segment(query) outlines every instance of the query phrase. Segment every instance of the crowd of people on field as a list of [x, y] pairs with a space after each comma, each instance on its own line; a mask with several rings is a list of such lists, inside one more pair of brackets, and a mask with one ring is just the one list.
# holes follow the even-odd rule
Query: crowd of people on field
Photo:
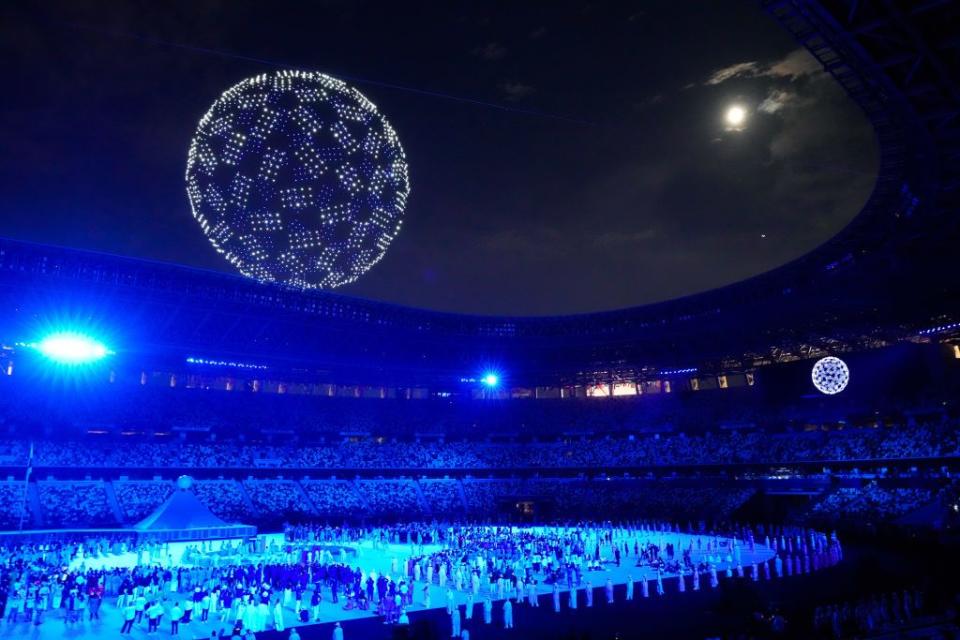
[[[513, 627], [513, 607], [536, 606], [550, 598], [559, 612], [561, 589], [565, 608], [592, 607], [594, 598], [638, 598], [717, 587], [721, 577], [760, 581], [813, 572], [839, 562], [843, 554], [837, 539], [811, 530], [746, 526], [682, 536], [679, 527], [662, 522], [580, 523], [559, 527], [518, 528], [433, 521], [403, 523], [386, 527], [342, 528], [312, 524], [288, 528], [284, 541], [258, 545], [200, 543], [189, 546], [175, 559], [168, 543], [133, 541], [122, 536], [64, 539], [56, 542], [0, 545], [0, 617], [10, 627], [25, 624], [40, 626], [53, 616], [69, 627], [100, 621], [105, 603], [123, 636], [135, 629], [179, 635], [180, 629], [228, 629], [237, 634], [285, 629], [292, 623], [321, 621], [322, 602], [337, 608], [376, 612], [388, 622], [403, 623], [409, 610], [445, 606], [457, 636], [473, 617], [491, 625], [494, 608], [504, 628]], [[363, 557], [345, 553], [340, 545], [364, 543], [389, 555], [389, 567], [364, 567]], [[614, 584], [605, 569], [612, 566], [628, 568], [627, 585]], [[136, 554], [136, 563], [115, 563], [117, 556]], [[753, 553], [762, 544], [762, 555]]]
[[891, 630], [925, 613], [923, 594], [919, 589], [903, 589], [905, 590], [867, 596], [853, 602], [845, 602], [819, 606], [814, 611], [813, 627], [820, 637], [838, 638], [860, 636], [868, 636], [886, 630]]

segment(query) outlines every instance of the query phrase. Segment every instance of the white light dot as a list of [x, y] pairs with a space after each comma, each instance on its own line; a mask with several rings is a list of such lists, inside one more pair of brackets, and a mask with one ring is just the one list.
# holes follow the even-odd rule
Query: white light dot
[[744, 107], [737, 105], [733, 105], [727, 109], [725, 116], [727, 124], [733, 127], [739, 127], [743, 125], [746, 119], [747, 113]]

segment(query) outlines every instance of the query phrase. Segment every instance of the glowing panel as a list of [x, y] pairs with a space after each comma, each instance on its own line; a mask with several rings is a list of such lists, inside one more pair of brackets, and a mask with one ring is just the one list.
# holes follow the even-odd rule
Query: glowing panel
[[638, 394], [636, 382], [614, 382], [612, 390], [612, 395], [617, 397], [622, 396], [632, 396]]
[[587, 397], [610, 397], [610, 385], [599, 383], [597, 384], [593, 384], [586, 387], [586, 393]]

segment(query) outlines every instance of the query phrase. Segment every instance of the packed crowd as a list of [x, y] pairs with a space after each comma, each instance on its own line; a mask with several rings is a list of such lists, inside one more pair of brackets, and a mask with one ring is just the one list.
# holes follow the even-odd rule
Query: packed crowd
[[443, 514], [447, 517], [455, 517], [461, 515], [465, 512], [465, 501], [461, 494], [461, 485], [458, 481], [449, 479], [423, 479], [418, 482], [422, 494], [432, 513]]
[[23, 482], [9, 481], [0, 482], [0, 529], [10, 530], [19, 527], [22, 521], [28, 523], [32, 522], [32, 514], [28, 503], [25, 499], [25, 488]]
[[409, 480], [359, 480], [357, 486], [363, 500], [368, 507], [369, 513], [382, 518], [396, 519], [401, 516], [418, 518], [424, 510], [424, 504], [420, 497], [419, 490], [416, 484]]
[[[135, 439], [121, 443], [88, 439], [75, 441], [39, 440], [35, 443], [34, 465], [39, 467], [132, 468], [267, 468], [292, 469], [451, 469], [463, 470], [506, 469], [648, 467], [878, 460], [960, 457], [959, 426], [951, 421], [943, 424], [782, 433], [725, 431], [688, 435], [683, 434], [553, 441], [509, 442], [463, 441], [406, 441], [369, 438], [326, 444], [295, 443], [288, 446], [234, 442], [199, 443]], [[8, 460], [23, 465], [27, 459], [28, 443], [21, 441], [0, 442]]]
[[308, 480], [300, 481], [318, 517], [327, 518], [353, 519], [361, 516], [366, 513], [366, 507], [352, 481], [332, 479], [328, 480]]
[[832, 521], [845, 520], [856, 522], [883, 521], [890, 521], [932, 502], [936, 494], [928, 489], [910, 488], [887, 488], [878, 486], [876, 482], [870, 482], [861, 487], [835, 489], [814, 505], [809, 513], [816, 518], [825, 518]]
[[239, 482], [232, 480], [206, 480], [194, 484], [194, 490], [197, 496], [210, 510], [215, 515], [228, 522], [248, 522], [255, 518], [256, 514], [251, 500]]
[[[727, 519], [754, 494], [754, 489], [702, 486], [698, 487], [676, 486], [672, 481], [592, 480], [553, 478], [505, 479], [465, 479], [299, 480], [196, 480], [192, 487], [198, 498], [216, 515], [228, 522], [252, 523], [267, 529], [276, 529], [283, 523], [313, 520], [381, 522], [424, 515], [450, 517], [461, 515], [490, 522], [508, 521], [524, 517], [574, 519], [599, 513], [620, 517], [676, 517], [688, 521], [703, 518], [719, 520]], [[171, 481], [120, 480], [108, 482], [46, 480], [29, 486], [40, 495], [40, 513], [27, 512], [25, 528], [76, 528], [111, 527], [134, 524], [159, 508], [174, 489]], [[24, 502], [24, 482], [7, 482], [7, 491], [0, 491], [0, 511], [18, 514]], [[20, 520], [9, 515], [6, 529], [16, 529]], [[109, 504], [108, 489], [112, 487], [116, 497], [116, 510]]]
[[250, 497], [254, 512], [259, 515], [258, 522], [264, 522], [263, 516], [268, 514], [272, 521], [268, 523], [274, 525], [288, 521], [298, 521], [312, 516], [312, 510], [310, 506], [309, 499], [297, 483], [283, 480], [245, 480], [242, 487]]
[[116, 526], [117, 522], [116, 516], [108, 502], [105, 483], [97, 481], [83, 481], [66, 484], [41, 480], [38, 484], [39, 502], [45, 516], [45, 525], [52, 528], [89, 527], [107, 527]]
[[122, 481], [114, 481], [112, 485], [125, 522], [136, 522], [150, 515], [173, 491], [172, 483], [160, 480], [144, 481], [136, 481], [124, 480]]
[[[741, 510], [757, 491], [753, 486], [735, 483], [724, 485], [711, 480], [622, 478], [465, 478], [459, 479], [376, 479], [372, 480], [298, 479], [195, 480], [192, 491], [213, 513], [228, 522], [255, 524], [266, 530], [277, 530], [282, 524], [317, 520], [331, 522], [383, 522], [406, 518], [461, 516], [491, 522], [555, 519], [572, 520], [601, 513], [614, 517], [676, 518], [684, 522], [732, 520], [743, 516]], [[23, 513], [25, 529], [118, 527], [135, 524], [161, 506], [174, 489], [172, 480], [56, 481], [49, 479], [30, 484], [26, 497], [24, 482], [8, 481], [0, 484], [0, 511], [3, 529], [17, 529]], [[956, 500], [958, 482], [940, 482], [927, 488], [906, 488], [870, 481], [861, 485], [829, 489], [797, 514], [795, 520], [828, 523], [889, 523], [926, 505], [937, 505], [938, 511], [951, 511]], [[115, 496], [115, 507], [110, 500], [111, 491]]]

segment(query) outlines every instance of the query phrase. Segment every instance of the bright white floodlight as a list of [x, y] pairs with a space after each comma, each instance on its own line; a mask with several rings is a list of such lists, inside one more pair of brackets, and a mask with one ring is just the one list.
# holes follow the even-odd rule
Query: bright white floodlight
[[49, 335], [39, 342], [29, 345], [49, 360], [62, 364], [74, 365], [90, 363], [101, 359], [113, 353], [102, 343], [88, 336], [75, 333], [63, 332]]

